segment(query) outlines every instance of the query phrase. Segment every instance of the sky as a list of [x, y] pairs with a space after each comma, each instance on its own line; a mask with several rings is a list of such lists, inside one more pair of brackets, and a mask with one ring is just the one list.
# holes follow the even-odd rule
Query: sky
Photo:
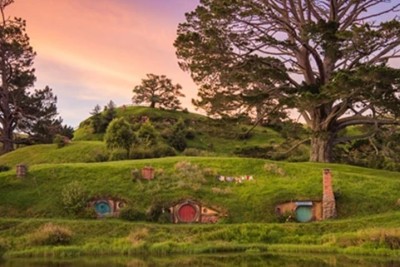
[[185, 20], [184, 14], [197, 6], [199, 0], [15, 0], [15, 3], [8, 7], [5, 15], [20, 17], [27, 21], [27, 31], [31, 45], [37, 53], [34, 64], [37, 81], [34, 88], [43, 89], [47, 84], [58, 97], [57, 108], [65, 124], [75, 127], [89, 116], [96, 104], [104, 107], [111, 99], [118, 106], [131, 104], [132, 90], [135, 85], [139, 85], [147, 73], [162, 74], [182, 85], [186, 98], [181, 99], [183, 105], [193, 112], [194, 109], [190, 103], [197, 93], [196, 85], [192, 82], [190, 75], [179, 68], [173, 45], [176, 35], [177, 25]]

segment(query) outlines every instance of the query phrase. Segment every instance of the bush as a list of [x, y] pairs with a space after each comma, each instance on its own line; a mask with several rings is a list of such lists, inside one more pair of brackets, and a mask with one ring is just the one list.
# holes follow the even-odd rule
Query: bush
[[57, 145], [57, 148], [61, 148], [67, 145], [68, 141], [67, 143], [67, 137], [57, 134], [57, 136], [56, 134], [53, 140], [53, 143]]
[[0, 172], [10, 171], [8, 170], [12, 169], [8, 166], [4, 165], [0, 165]]
[[153, 204], [149, 210], [147, 212], [146, 216], [148, 221], [152, 222], [165, 223], [170, 223], [171, 221], [171, 215], [168, 209], [166, 208], [165, 207], [165, 202], [164, 204], [158, 203], [154, 204]]
[[73, 235], [72, 231], [68, 228], [50, 223], [47, 223], [41, 227], [31, 235], [29, 239], [31, 244], [36, 245], [66, 245], [70, 244]]
[[176, 155], [176, 151], [171, 147], [167, 145], [163, 144], [158, 144], [150, 147], [142, 146], [136, 147], [131, 153], [130, 159], [134, 159], [155, 158], [165, 157], [170, 156], [174, 156]]
[[270, 157], [269, 153], [275, 150], [274, 149], [272, 146], [261, 147], [259, 146], [252, 146], [250, 147], [236, 148], [234, 152], [234, 154], [241, 156], [247, 157], [262, 158], [270, 158]]
[[86, 207], [88, 198], [87, 193], [84, 187], [81, 183], [77, 181], [73, 181], [64, 187], [61, 193], [61, 198], [62, 204], [67, 213], [72, 214], [77, 214], [83, 210]]
[[142, 211], [137, 208], [128, 206], [122, 209], [121, 209], [119, 217], [122, 219], [129, 221], [145, 221], [146, 219], [146, 214]]
[[136, 245], [144, 241], [144, 239], [148, 236], [149, 232], [149, 229], [147, 228], [141, 228], [136, 230], [135, 230], [130, 233], [128, 237], [128, 240], [134, 245]]
[[177, 123], [173, 126], [172, 130], [172, 134], [169, 136], [168, 141], [169, 145], [170, 145], [174, 148], [179, 151], [184, 151], [187, 146], [186, 139], [185, 137], [187, 133], [186, 126], [183, 120], [179, 119]]
[[[125, 151], [121, 149], [114, 149], [109, 153], [108, 160], [111, 161], [115, 161], [124, 160], [128, 159], [126, 151]], [[132, 157], [132, 154], [134, 153], [131, 153], [130, 157]]]

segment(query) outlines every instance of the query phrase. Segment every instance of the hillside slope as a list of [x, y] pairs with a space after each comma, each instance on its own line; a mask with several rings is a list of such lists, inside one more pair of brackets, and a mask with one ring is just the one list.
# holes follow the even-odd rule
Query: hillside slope
[[[275, 222], [279, 220], [275, 213], [275, 205], [282, 202], [294, 200], [320, 200], [322, 192], [322, 169], [328, 167], [332, 169], [334, 180], [334, 189], [337, 200], [338, 214], [339, 219], [390, 212], [399, 210], [398, 203], [400, 188], [400, 173], [374, 170], [350, 166], [330, 164], [273, 162], [259, 159], [229, 158], [174, 157], [170, 158], [97, 163], [40, 164], [31, 166], [27, 177], [20, 179], [16, 177], [15, 170], [0, 173], [0, 212], [3, 216], [34, 217], [68, 217], [61, 202], [61, 194], [64, 188], [73, 181], [79, 181], [88, 193], [89, 197], [114, 197], [125, 200], [128, 205], [144, 213], [155, 205], [167, 207], [182, 199], [192, 199], [200, 202], [207, 206], [216, 207], [228, 215], [223, 221], [234, 223], [251, 222]], [[132, 179], [131, 169], [139, 169], [149, 165], [156, 169], [156, 178], [152, 181]], [[216, 175], [235, 176], [252, 175], [255, 179], [238, 184], [218, 181]]]
[[[160, 135], [159, 142], [163, 147], [168, 146], [167, 141], [169, 135], [171, 135], [171, 129], [178, 119], [183, 119], [189, 133], [185, 140], [187, 144], [187, 150], [182, 153], [185, 155], [196, 155], [231, 156], [241, 151], [246, 150], [261, 149], [265, 147], [269, 148], [279, 146], [284, 140], [280, 133], [270, 128], [258, 126], [251, 131], [250, 135], [245, 138], [242, 137], [252, 126], [247, 124], [229, 121], [219, 120], [214, 120], [198, 114], [176, 111], [170, 111], [140, 107], [116, 108], [116, 117], [123, 117], [135, 127], [139, 127], [143, 118], [147, 118], [156, 129]], [[75, 136], [71, 143], [64, 147], [58, 149], [55, 144], [43, 145], [35, 145], [21, 148], [9, 153], [0, 156], [0, 165], [5, 165], [9, 167], [13, 167], [21, 163], [29, 165], [48, 163], [54, 163], [99, 162], [111, 160], [119, 160], [118, 151], [107, 151], [105, 144], [102, 140], [104, 133], [93, 133], [93, 129], [91, 120], [91, 116], [81, 123], [79, 128], [75, 131]], [[139, 158], [158, 157], [157, 155], [151, 156], [141, 155], [143, 148], [134, 145], [131, 152], [133, 158]], [[305, 153], [299, 153], [307, 160], [307, 148]], [[127, 152], [121, 152], [123, 156]], [[174, 153], [182, 154], [179, 151]]]

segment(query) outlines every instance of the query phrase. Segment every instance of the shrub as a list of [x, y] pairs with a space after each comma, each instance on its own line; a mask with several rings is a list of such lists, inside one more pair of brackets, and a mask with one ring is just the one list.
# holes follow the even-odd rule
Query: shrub
[[104, 138], [108, 149], [123, 148], [126, 152], [127, 158], [129, 158], [131, 147], [136, 140], [136, 136], [133, 131], [131, 126], [128, 121], [123, 118], [117, 118], [113, 119], [107, 128]]
[[148, 147], [151, 146], [155, 145], [158, 141], [160, 134], [154, 127], [151, 123], [150, 121], [145, 121], [147, 122], [143, 123], [137, 133], [138, 138], [138, 142], [143, 145]]
[[135, 148], [131, 153], [130, 159], [134, 159], [155, 158], [157, 158], [169, 156], [175, 156], [176, 152], [173, 148], [168, 146], [164, 144], [157, 144], [155, 145], [150, 147], [144, 146], [140, 146]]
[[281, 168], [277, 165], [272, 163], [266, 163], [263, 167], [264, 170], [269, 173], [281, 176], [285, 176], [286, 174], [285, 170]]
[[[121, 149], [114, 149], [109, 153], [108, 160], [111, 161], [126, 160], [127, 158], [128, 160], [126, 151], [125, 151]], [[132, 156], [133, 153], [132, 152], [130, 156]]]
[[72, 182], [65, 186], [62, 191], [61, 194], [61, 198], [62, 204], [67, 213], [72, 214], [77, 214], [85, 208], [87, 204], [87, 200], [88, 198], [87, 193], [84, 187], [80, 182], [76, 181], [72, 181]]
[[236, 148], [234, 152], [234, 154], [241, 156], [247, 157], [262, 158], [270, 158], [270, 152], [274, 151], [274, 148], [271, 146], [262, 147], [258, 146], [252, 146], [250, 147]]
[[135, 245], [144, 241], [144, 239], [148, 236], [149, 232], [148, 228], [142, 228], [135, 230], [130, 233], [128, 237], [128, 240], [134, 245]]
[[70, 243], [73, 235], [72, 231], [68, 228], [50, 223], [47, 223], [41, 227], [32, 234], [31, 235], [29, 239], [31, 244], [36, 245], [66, 245]]
[[122, 219], [129, 221], [145, 221], [146, 219], [146, 215], [143, 211], [138, 209], [138, 208], [128, 206], [122, 209], [121, 209], [119, 217]]
[[179, 151], [184, 151], [187, 146], [186, 139], [185, 137], [187, 133], [186, 129], [186, 125], [182, 119], [179, 119], [172, 129], [172, 134], [169, 136], [168, 141], [169, 145], [170, 145], [174, 148]]
[[0, 165], [0, 172], [10, 171], [8, 170], [12, 169], [8, 166], [4, 165]]
[[165, 204], [158, 203], [154, 203], [147, 212], [146, 214], [147, 220], [151, 222], [166, 223], [170, 223], [171, 221], [171, 215], [168, 209], [165, 208]]
[[57, 134], [57, 136], [56, 134], [53, 140], [53, 143], [57, 145], [57, 148], [61, 148], [67, 145], [68, 142], [67, 141], [66, 142], [67, 138], [61, 135]]

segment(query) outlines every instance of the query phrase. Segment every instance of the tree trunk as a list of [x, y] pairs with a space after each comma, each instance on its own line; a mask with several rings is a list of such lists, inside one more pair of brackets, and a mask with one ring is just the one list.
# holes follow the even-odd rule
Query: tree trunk
[[328, 133], [325, 135], [320, 135], [322, 134], [312, 136], [311, 142], [310, 161], [315, 162], [332, 162], [332, 158], [333, 144], [334, 138], [332, 134]]
[[3, 146], [2, 149], [2, 153], [6, 153], [14, 150], [13, 134], [13, 130], [7, 125], [5, 125], [3, 126], [2, 137], [1, 142]]

